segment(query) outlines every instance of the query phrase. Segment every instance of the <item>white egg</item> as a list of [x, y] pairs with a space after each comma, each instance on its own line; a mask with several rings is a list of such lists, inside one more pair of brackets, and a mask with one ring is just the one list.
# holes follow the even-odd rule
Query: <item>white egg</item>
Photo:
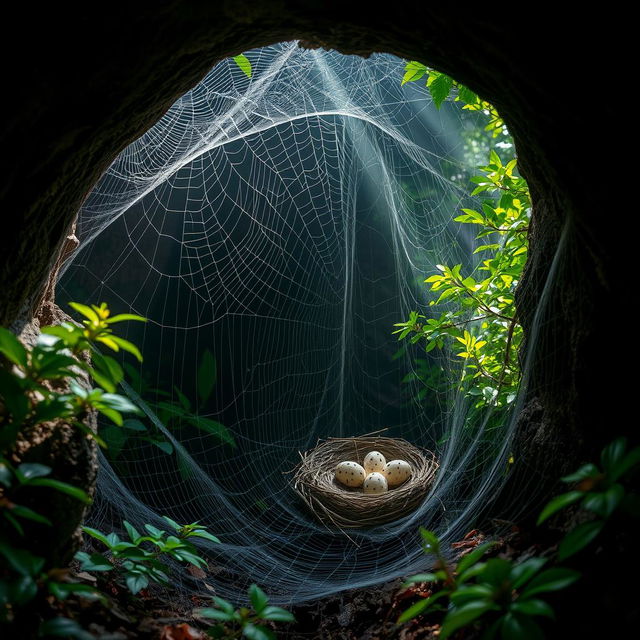
[[376, 451], [371, 451], [365, 456], [364, 461], [364, 467], [365, 471], [369, 474], [375, 472], [382, 472], [384, 468], [386, 463], [386, 459], [380, 452]]
[[375, 472], [368, 474], [363, 484], [364, 494], [379, 494], [387, 492], [388, 488], [388, 484], [386, 478], [380, 473]]
[[403, 460], [398, 459], [387, 462], [382, 472], [388, 483], [388, 487], [395, 487], [405, 482], [412, 474], [412, 469], [410, 464]]
[[362, 485], [365, 479], [366, 475], [364, 468], [358, 463], [350, 461], [345, 461], [337, 464], [335, 471], [335, 476], [338, 481], [347, 486], [354, 487], [358, 487]]

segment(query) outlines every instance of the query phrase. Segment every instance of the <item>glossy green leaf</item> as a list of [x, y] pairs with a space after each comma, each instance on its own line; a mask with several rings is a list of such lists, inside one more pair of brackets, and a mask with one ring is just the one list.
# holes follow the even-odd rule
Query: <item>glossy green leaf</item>
[[24, 368], [27, 368], [28, 359], [27, 352], [25, 348], [14, 334], [3, 327], [0, 327], [0, 352], [12, 363]]
[[604, 521], [600, 520], [593, 521], [581, 524], [568, 533], [559, 545], [558, 554], [559, 559], [563, 560], [578, 552], [593, 541], [600, 533], [604, 525]]
[[553, 514], [569, 505], [581, 500], [585, 494], [580, 491], [572, 491], [567, 493], [559, 495], [554, 498], [546, 505], [538, 518], [537, 523], [539, 525], [546, 520]]
[[457, 630], [468, 625], [489, 611], [494, 610], [498, 608], [491, 600], [481, 599], [475, 601], [469, 602], [459, 607], [455, 607], [449, 611], [443, 622], [440, 632], [439, 638], [444, 640]]
[[267, 606], [261, 611], [260, 617], [263, 619], [279, 622], [295, 622], [295, 618], [292, 613], [282, 608], [274, 606]]
[[524, 589], [521, 594], [521, 599], [529, 598], [540, 593], [561, 590], [569, 586], [579, 579], [580, 573], [570, 569], [556, 567], [544, 571], [533, 578]]
[[252, 623], [247, 623], [243, 628], [243, 636], [249, 640], [276, 640], [276, 636], [274, 632], [264, 626]]
[[47, 487], [70, 496], [84, 503], [91, 503], [91, 498], [82, 489], [61, 481], [50, 478], [38, 478], [29, 482], [29, 486], [36, 486]]
[[259, 587], [255, 584], [251, 584], [248, 591], [249, 597], [254, 610], [259, 616], [268, 603], [268, 598], [264, 591]]
[[68, 638], [73, 638], [77, 640], [95, 640], [95, 636], [82, 628], [77, 622], [71, 619], [63, 617], [57, 617], [46, 621], [41, 624], [38, 633], [39, 637], [50, 637], [52, 636]]

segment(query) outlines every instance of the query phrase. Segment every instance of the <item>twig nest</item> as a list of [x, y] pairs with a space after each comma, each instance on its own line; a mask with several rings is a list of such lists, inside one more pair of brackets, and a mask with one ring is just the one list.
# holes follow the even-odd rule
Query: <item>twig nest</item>
[[387, 462], [382, 472], [387, 481], [389, 487], [396, 487], [400, 485], [410, 478], [412, 473], [411, 465], [405, 460], [398, 459]]
[[351, 461], [343, 461], [336, 466], [335, 473], [337, 479], [343, 484], [350, 487], [359, 487], [363, 485], [366, 476], [365, 469], [358, 463]]
[[[365, 436], [352, 438], [334, 438], [321, 442], [313, 449], [301, 454], [302, 460], [295, 470], [292, 486], [308, 508], [320, 522], [331, 528], [364, 528], [391, 522], [410, 514], [420, 506], [429, 493], [438, 465], [434, 455], [429, 451], [419, 448], [404, 440], [377, 436]], [[342, 483], [336, 471], [340, 463], [363, 461], [366, 454], [374, 452], [380, 454], [385, 460], [406, 462], [410, 468], [410, 475], [391, 490], [365, 494], [364, 486], [351, 486]], [[390, 487], [388, 479], [380, 470], [371, 474], [381, 475]], [[394, 481], [396, 468], [392, 468]], [[349, 478], [351, 470], [355, 467], [349, 467]]]
[[376, 451], [371, 451], [365, 456], [364, 461], [364, 468], [367, 474], [370, 474], [376, 472], [382, 472], [386, 464], [386, 459], [380, 452]]
[[387, 480], [383, 474], [378, 472], [373, 472], [367, 476], [363, 484], [364, 494], [380, 494], [388, 491], [388, 485]]

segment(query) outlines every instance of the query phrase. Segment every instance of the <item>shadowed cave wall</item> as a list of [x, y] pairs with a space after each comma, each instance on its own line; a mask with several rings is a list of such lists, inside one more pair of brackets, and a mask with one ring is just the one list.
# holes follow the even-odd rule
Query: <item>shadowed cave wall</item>
[[[518, 294], [521, 321], [528, 330], [564, 224], [570, 224], [567, 245], [540, 335], [540, 355], [533, 364], [530, 396], [522, 416], [516, 447], [517, 470], [537, 483], [549, 481], [584, 457], [589, 457], [611, 438], [612, 399], [619, 384], [614, 375], [596, 375], [618, 370], [623, 356], [609, 345], [608, 307], [598, 302], [616, 295], [619, 285], [613, 275], [618, 235], [599, 218], [609, 205], [609, 183], [593, 180], [594, 110], [601, 121], [613, 121], [613, 106], [598, 104], [591, 109], [576, 107], [576, 88], [588, 88], [599, 73], [613, 74], [619, 52], [613, 41], [600, 45], [598, 57], [592, 54], [591, 33], [613, 33], [613, 18], [586, 15], [561, 18], [535, 14], [516, 18], [507, 13], [412, 2], [389, 6], [386, 14], [373, 12], [369, 3], [266, 0], [243, 3], [178, 2], [138, 3], [123, 9], [109, 5], [99, 17], [65, 9], [65, 14], [51, 10], [13, 18], [13, 27], [22, 33], [21, 51], [5, 51], [5, 90], [9, 92], [8, 113], [0, 124], [0, 137], [5, 151], [2, 186], [3, 232], [0, 236], [0, 325], [19, 327], [36, 312], [48, 277], [83, 199], [116, 154], [152, 125], [180, 95], [196, 84], [219, 59], [259, 46], [298, 38], [309, 47], [321, 46], [360, 56], [379, 51], [424, 62], [452, 75], [498, 107], [516, 141], [520, 169], [529, 181], [534, 201], [530, 261]], [[615, 424], [615, 434], [630, 432], [631, 425]]]

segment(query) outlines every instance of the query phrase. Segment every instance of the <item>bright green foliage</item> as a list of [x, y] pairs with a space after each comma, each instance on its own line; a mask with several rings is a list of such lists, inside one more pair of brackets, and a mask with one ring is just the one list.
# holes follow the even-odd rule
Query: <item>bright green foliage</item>
[[233, 59], [237, 65], [245, 74], [248, 78], [252, 78], [252, 68], [251, 63], [244, 53], [239, 55], [233, 57]]
[[270, 629], [261, 624], [266, 621], [281, 622], [295, 622], [294, 616], [289, 612], [279, 607], [269, 605], [268, 597], [255, 583], [249, 587], [248, 594], [253, 610], [246, 607], [235, 609], [231, 603], [219, 597], [213, 597], [214, 607], [194, 610], [195, 615], [220, 622], [208, 630], [208, 635], [214, 638], [238, 638], [242, 637], [252, 640], [275, 640], [276, 634]]
[[[43, 526], [53, 526], [48, 518], [21, 504], [21, 496], [26, 489], [41, 488], [61, 492], [85, 503], [90, 501], [86, 493], [79, 488], [51, 477], [52, 468], [42, 464], [25, 462], [15, 465], [9, 458], [20, 432], [46, 422], [59, 420], [74, 426], [90, 437], [102, 442], [81, 420], [88, 410], [97, 410], [119, 426], [123, 424], [123, 413], [135, 413], [139, 410], [125, 397], [114, 393], [122, 378], [122, 369], [114, 359], [99, 353], [95, 348], [98, 343], [116, 351], [123, 349], [142, 359], [135, 345], [113, 334], [112, 325], [127, 320], [145, 320], [136, 315], [124, 314], [112, 317], [105, 304], [90, 307], [72, 302], [72, 307], [86, 317], [82, 327], [71, 322], [44, 328], [34, 347], [26, 347], [9, 331], [0, 327], [0, 558], [5, 566], [0, 581], [0, 621], [9, 621], [43, 589], [58, 599], [65, 599], [71, 592], [98, 598], [94, 589], [85, 585], [67, 582], [59, 578], [59, 570], [45, 568], [45, 561], [27, 548], [24, 528], [27, 520]], [[66, 617], [44, 622], [41, 635], [62, 635], [79, 638], [86, 637], [86, 633]], [[87, 390], [77, 382], [85, 370], [100, 387]], [[87, 350], [92, 352], [93, 365], [89, 365], [82, 356]], [[67, 381], [68, 391], [61, 383]]]
[[539, 595], [546, 593], [561, 590], [571, 585], [581, 576], [578, 572], [563, 568], [544, 569], [546, 559], [534, 557], [517, 564], [503, 558], [491, 558], [485, 562], [481, 560], [493, 543], [482, 544], [462, 558], [455, 566], [449, 565], [441, 552], [439, 539], [431, 532], [421, 528], [424, 552], [436, 556], [435, 572], [410, 577], [405, 586], [421, 582], [434, 583], [437, 587], [432, 595], [414, 604], [399, 617], [398, 622], [404, 623], [420, 614], [444, 608], [443, 603], [448, 603], [439, 636], [443, 640], [461, 628], [478, 623], [486, 630], [482, 638], [501, 638], [505, 640], [522, 640], [544, 638], [542, 631], [534, 618], [542, 616], [554, 618], [553, 608]]
[[538, 519], [538, 525], [560, 510], [572, 504], [578, 503], [582, 509], [592, 512], [596, 517], [592, 520], [579, 525], [569, 532], [559, 545], [558, 555], [560, 559], [565, 559], [582, 549], [597, 537], [611, 516], [619, 509], [636, 518], [640, 517], [638, 506], [640, 498], [637, 494], [628, 491], [622, 482], [640, 469], [640, 446], [628, 451], [626, 438], [618, 438], [602, 450], [600, 467], [592, 463], [584, 465], [574, 473], [561, 479], [564, 483], [576, 484], [575, 489], [552, 499], [543, 510]]
[[83, 551], [78, 552], [75, 557], [80, 561], [82, 570], [90, 572], [100, 572], [116, 570], [132, 594], [137, 593], [148, 586], [150, 582], [169, 584], [169, 569], [162, 560], [163, 556], [180, 562], [190, 564], [202, 569], [206, 567], [206, 563], [192, 543], [188, 539], [197, 537], [216, 543], [221, 542], [198, 523], [182, 525], [165, 516], [164, 518], [175, 533], [170, 534], [149, 524], [144, 525], [146, 533], [142, 534], [125, 520], [123, 524], [126, 530], [129, 540], [123, 540], [115, 533], [106, 534], [89, 527], [83, 527], [83, 531], [107, 547], [109, 556], [98, 553], [89, 554]]
[[412, 311], [407, 321], [395, 324], [400, 340], [410, 336], [411, 343], [424, 342], [427, 352], [447, 346], [458, 347], [456, 355], [465, 361], [461, 381], [469, 396], [477, 396], [476, 407], [487, 406], [505, 407], [515, 399], [520, 376], [518, 351], [522, 338], [522, 329], [517, 321], [514, 293], [527, 258], [527, 234], [531, 207], [526, 181], [515, 174], [516, 160], [503, 163], [496, 151], [491, 151], [489, 164], [478, 168], [482, 173], [471, 180], [476, 185], [471, 195], [482, 193], [492, 196], [483, 201], [480, 210], [465, 209], [455, 219], [459, 223], [476, 225], [479, 229], [476, 238], [481, 241], [474, 253], [484, 253], [485, 258], [472, 275], [463, 273], [461, 264], [451, 266], [437, 265], [438, 273], [426, 279], [435, 295], [429, 306], [446, 308], [433, 318]]
[[429, 68], [416, 61], [408, 61], [405, 66], [405, 73], [402, 80], [402, 84], [419, 81], [426, 76], [426, 85], [429, 90], [437, 108], [440, 108], [442, 104], [454, 90], [454, 101], [459, 101], [464, 103], [463, 109], [481, 112], [487, 116], [489, 121], [484, 130], [490, 132], [493, 137], [498, 137], [505, 129], [504, 123], [494, 107], [489, 103], [483, 100], [474, 92], [445, 74]]

